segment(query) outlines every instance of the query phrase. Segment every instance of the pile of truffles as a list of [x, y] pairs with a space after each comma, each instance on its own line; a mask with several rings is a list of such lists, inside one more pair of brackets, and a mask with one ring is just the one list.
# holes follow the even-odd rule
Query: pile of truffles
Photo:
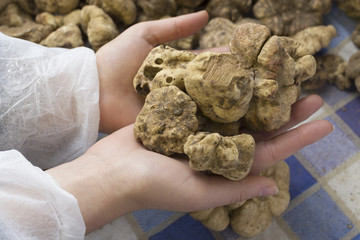
[[[331, 7], [331, 0], [319, 0], [295, 2], [272, 0], [161, 0], [62, 0], [55, 1], [35, 0], [1, 0], [0, 5], [0, 32], [12, 36], [39, 43], [45, 46], [71, 48], [81, 46], [88, 46], [96, 51], [103, 45], [111, 40], [132, 24], [139, 22], [181, 15], [205, 9], [209, 14], [211, 19], [221, 18], [219, 26], [226, 22], [236, 24], [250, 21], [262, 23], [271, 29], [272, 34], [288, 36], [311, 26], [321, 25], [323, 15], [327, 13]], [[200, 33], [175, 41], [165, 44], [178, 49], [192, 49], [196, 48], [209, 37], [209, 33], [202, 41], [204, 33]], [[227, 44], [229, 39], [222, 40]], [[224, 25], [229, 31], [231, 27]], [[224, 38], [219, 34], [220, 39]]]
[[[241, 133], [241, 127], [254, 131], [275, 131], [288, 122], [290, 117], [291, 106], [299, 97], [301, 83], [314, 75], [316, 70], [315, 59], [300, 42], [291, 38], [272, 35], [266, 26], [247, 22], [236, 27], [229, 46], [230, 53], [203, 52], [197, 55], [190, 52], [177, 50], [169, 47], [159, 46], [153, 49], [147, 57], [134, 79], [134, 88], [137, 93], [145, 97], [145, 103], [135, 122], [134, 135], [148, 149], [165, 155], [184, 154], [189, 158], [189, 166], [195, 170], [221, 175], [229, 179], [238, 181], [248, 175], [253, 162], [255, 147], [255, 141], [251, 135]], [[272, 216], [281, 214], [286, 208], [289, 201], [288, 187], [289, 183], [287, 164], [282, 163], [264, 172], [265, 176], [271, 176], [278, 181], [281, 191], [279, 195], [269, 198], [257, 198], [233, 205], [198, 212], [191, 214], [213, 230], [223, 230], [230, 222], [235, 231], [246, 236], [254, 235], [264, 230], [270, 223]], [[214, 223], [218, 221], [219, 217], [229, 219], [220, 226]], [[261, 222], [255, 219], [261, 216]]]

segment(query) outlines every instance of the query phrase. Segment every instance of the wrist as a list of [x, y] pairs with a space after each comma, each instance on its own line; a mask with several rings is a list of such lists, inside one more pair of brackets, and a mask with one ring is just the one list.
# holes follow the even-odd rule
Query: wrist
[[48, 170], [47, 171], [60, 185], [63, 189], [73, 195], [77, 199], [79, 207], [85, 223], [87, 233], [91, 232], [110, 222], [120, 216], [129, 212], [125, 204], [121, 204], [126, 202], [126, 194], [122, 193], [120, 194], [111, 187], [115, 184], [111, 182], [113, 173], [110, 167], [106, 167], [106, 162], [102, 161], [97, 156], [89, 154], [84, 154], [84, 155], [72, 161]]

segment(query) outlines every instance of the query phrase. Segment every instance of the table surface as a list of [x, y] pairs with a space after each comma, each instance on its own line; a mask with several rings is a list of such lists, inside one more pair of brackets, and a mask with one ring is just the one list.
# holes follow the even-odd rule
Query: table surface
[[[325, 105], [308, 120], [325, 119], [331, 121], [334, 126], [334, 131], [328, 136], [316, 143], [306, 147], [285, 160], [290, 168], [290, 189], [291, 201], [287, 210], [280, 216], [275, 218], [265, 232], [251, 239], [275, 239], [279, 240], [292, 239], [316, 240], [329, 239], [360, 240], [360, 93], [353, 91], [342, 91], [331, 85], [326, 85], [315, 92], [324, 98]], [[87, 240], [121, 239], [126, 240], [146, 239], [155, 240], [224, 240], [247, 239], [237, 235], [229, 228], [222, 232], [213, 232], [204, 227], [200, 222], [193, 219], [186, 213], [173, 212], [157, 210], [141, 210], [120, 218], [87, 236]], [[337, 30], [338, 36], [332, 40], [330, 47], [321, 51], [338, 54], [346, 60], [357, 50], [349, 37], [355, 28], [356, 22], [348, 17], [334, 5], [330, 13], [324, 17], [324, 25], [333, 24]], [[304, 96], [312, 92], [303, 92]]]

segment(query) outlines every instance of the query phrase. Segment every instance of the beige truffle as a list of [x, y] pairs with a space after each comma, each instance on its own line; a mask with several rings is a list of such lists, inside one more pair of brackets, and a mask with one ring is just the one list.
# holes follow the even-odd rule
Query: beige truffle
[[254, 77], [253, 72], [245, 69], [240, 66], [235, 56], [231, 54], [215, 53], [204, 52], [200, 54], [189, 63], [187, 67], [188, 74], [185, 78], [185, 87], [187, 92], [197, 104], [199, 108], [205, 116], [216, 122], [227, 123], [237, 121], [246, 114], [252, 96]]
[[151, 19], [158, 19], [162, 17], [167, 15], [172, 16], [176, 13], [177, 5], [175, 0], [138, 0], [137, 3], [141, 8], [145, 14], [145, 15]]
[[348, 16], [355, 18], [359, 18], [360, 16], [360, 2], [357, 0], [335, 0], [335, 1], [338, 5], [340, 9], [344, 11]]
[[233, 230], [240, 235], [248, 237], [254, 236], [264, 231], [270, 224], [273, 216], [279, 216], [285, 211], [288, 206], [290, 200], [289, 187], [289, 168], [285, 162], [279, 162], [279, 163], [263, 172], [262, 175], [274, 179], [279, 189], [279, 193], [277, 195], [266, 197], [260, 197], [247, 200], [241, 207], [236, 209], [232, 214], [231, 221], [230, 223]]
[[195, 8], [197, 7], [205, 1], [203, 0], [176, 0], [176, 3], [180, 6], [182, 6], [190, 8]]
[[295, 40], [285, 37], [272, 36], [265, 44], [261, 50], [257, 58], [257, 70], [255, 74], [255, 85], [254, 96], [250, 104], [249, 110], [245, 116], [246, 127], [254, 131], [273, 131], [279, 128], [290, 120], [291, 106], [298, 98], [300, 93], [300, 86], [301, 82], [313, 76], [316, 70], [316, 63], [312, 55], [308, 55], [307, 49]]
[[267, 197], [258, 197], [224, 206], [201, 210], [200, 211], [189, 213], [193, 218], [200, 221], [208, 228], [214, 231], [222, 231], [228, 227], [229, 223], [235, 232], [242, 236], [251, 237], [263, 232], [270, 224], [273, 217], [281, 215], [287, 208], [290, 201], [289, 186], [289, 181], [290, 177], [289, 172], [289, 168], [285, 162], [281, 162], [277, 164], [261, 173], [261, 175], [274, 179], [280, 192], [276, 195]]
[[354, 83], [358, 91], [360, 92], [360, 51], [358, 51], [350, 57], [350, 58], [345, 71], [346, 73], [347, 78], [348, 78], [354, 81]]
[[357, 24], [356, 27], [351, 36], [351, 38], [354, 44], [359, 48], [360, 48], [360, 24]]
[[224, 137], [217, 133], [196, 132], [198, 134], [189, 136], [184, 146], [184, 152], [189, 158], [189, 164], [192, 169], [199, 171], [210, 171], [215, 174], [221, 175], [232, 180], [240, 180], [245, 177], [249, 173], [253, 160], [255, 146], [255, 142], [251, 135], [243, 134], [230, 137]]
[[139, 94], [144, 96], [154, 89], [164, 86], [174, 85], [185, 91], [196, 103], [202, 114], [214, 122], [221, 123], [229, 123], [236, 122], [244, 117], [246, 127], [254, 131], [273, 131], [279, 128], [290, 120], [291, 106], [299, 97], [301, 82], [313, 76], [316, 70], [316, 64], [313, 56], [309, 55], [307, 50], [302, 44], [295, 40], [287, 37], [270, 36], [270, 31], [266, 26], [252, 23], [238, 25], [230, 42], [231, 53], [221, 53], [205, 52], [197, 55], [184, 51], [180, 51], [167, 47], [160, 46], [153, 49], [145, 60], [134, 80], [134, 88]]
[[26, 22], [31, 21], [32, 21], [32, 18], [30, 14], [26, 13], [15, 3], [11, 3], [6, 6], [6, 7], [0, 14], [0, 25], [6, 25], [10, 27], [13, 27], [20, 26]]
[[300, 31], [291, 37], [292, 38], [298, 41], [305, 46], [308, 50], [309, 54], [313, 55], [318, 52], [323, 48], [327, 47], [332, 39], [337, 36], [337, 34], [336, 29], [331, 25], [327, 25], [329, 26], [318, 26], [310, 27]]
[[272, 33], [278, 35], [292, 35], [299, 31], [311, 26], [316, 26], [322, 24], [322, 16], [330, 11], [332, 4], [332, 0], [297, 1], [277, 0], [259, 0], [254, 4], [253, 11], [255, 17], [259, 19], [265, 25], [270, 28]]
[[206, 9], [209, 14], [211, 18], [217, 17], [221, 17], [226, 18], [232, 21], [235, 21], [244, 14], [249, 12], [252, 6], [252, 0], [210, 0], [206, 7]]
[[190, 213], [190, 217], [191, 216], [195, 219], [201, 221], [202, 224], [208, 228], [214, 231], [221, 231], [225, 230], [228, 226], [230, 222], [230, 216], [233, 210], [240, 208], [246, 201], [240, 201], [242, 202], [238, 202], [224, 206], [206, 209]]
[[144, 61], [133, 81], [135, 91], [140, 95], [145, 96], [151, 91], [155, 89], [160, 87], [173, 85], [177, 86], [180, 90], [185, 90], [184, 83], [184, 78], [188, 73], [186, 70], [187, 65], [190, 61], [194, 59], [196, 55], [190, 52], [184, 51], [179, 51], [170, 47], [160, 45], [152, 50]]
[[46, 25], [38, 24], [32, 21], [28, 21], [23, 24], [19, 26], [15, 27], [9, 27], [5, 25], [4, 26], [0, 26], [0, 32], [9, 36], [19, 38], [37, 43], [41, 41], [51, 33], [53, 29], [50, 25]]
[[221, 123], [215, 122], [204, 116], [200, 111], [197, 112], [197, 117], [199, 122], [199, 126], [198, 131], [214, 133], [218, 133], [223, 136], [231, 136], [238, 135], [240, 132], [241, 124], [241, 120], [235, 122], [227, 123]]
[[89, 42], [93, 49], [96, 51], [102, 46], [114, 38], [119, 34], [117, 27], [111, 18], [100, 8], [94, 5], [88, 5], [83, 7], [81, 11], [81, 26], [84, 32], [87, 34]]
[[35, 3], [38, 9], [41, 11], [53, 13], [66, 14], [70, 12], [75, 9], [78, 5], [79, 4], [79, 0], [34, 0]]
[[151, 150], [161, 153], [165, 155], [170, 155], [174, 153], [183, 153], [183, 147], [187, 139], [187, 137], [196, 132], [198, 127], [198, 122], [196, 116], [197, 107], [190, 97], [173, 85], [152, 90], [147, 96], [144, 105], [135, 122], [134, 133], [135, 137], [142, 142], [144, 146]]
[[96, 5], [103, 9], [105, 12], [115, 19], [116, 19], [127, 25], [131, 24], [135, 22], [137, 13], [137, 9], [134, 0], [87, 0], [87, 3], [90, 4]]
[[225, 18], [219, 17], [218, 17], [209, 21], [204, 30], [204, 33], [201, 35], [199, 43], [201, 49], [213, 48], [216, 47], [224, 46], [228, 46], [236, 27], [236, 25], [230, 20]]
[[55, 31], [48, 35], [45, 39], [40, 42], [40, 44], [49, 47], [56, 47], [73, 48], [77, 47], [82, 46], [84, 45], [80, 28], [77, 25], [73, 24], [70, 24], [62, 26]]

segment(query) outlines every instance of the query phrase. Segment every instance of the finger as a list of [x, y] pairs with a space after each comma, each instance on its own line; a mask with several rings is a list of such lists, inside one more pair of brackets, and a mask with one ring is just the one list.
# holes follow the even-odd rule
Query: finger
[[252, 134], [255, 140], [255, 141], [262, 140], [262, 141], [267, 140], [284, 132], [302, 122], [307, 119], [318, 110], [319, 110], [322, 105], [323, 105], [323, 101], [320, 96], [316, 95], [310, 95], [308, 96], [298, 100], [297, 102], [292, 105], [290, 120], [289, 122], [278, 130], [274, 132], [268, 133], [269, 132], [264, 132]]
[[254, 161], [251, 171], [252, 174], [256, 174], [263, 170], [292, 155], [292, 154], [306, 146], [311, 144], [319, 140], [329, 134], [333, 130], [333, 126], [329, 121], [325, 120], [318, 120], [300, 126], [282, 134], [272, 139], [262, 142], [257, 143], [255, 148], [255, 152]]
[[238, 202], [252, 198], [262, 196], [270, 196], [278, 193], [278, 189], [275, 181], [269, 178], [261, 176], [254, 176], [250, 175], [239, 181], [232, 181], [224, 178], [220, 176], [211, 176], [206, 179], [202, 184], [203, 186], [195, 186], [197, 189], [197, 193], [194, 200], [192, 200], [193, 204], [193, 209], [189, 209], [186, 211], [194, 211], [213, 207], [222, 206], [229, 204]]
[[145, 39], [149, 44], [153, 46], [181, 38], [191, 35], [200, 30], [208, 21], [209, 16], [206, 11], [201, 11], [197, 12], [176, 17], [158, 20], [152, 21], [144, 22], [134, 25], [131, 29], [134, 33], [138, 34], [140, 37]]

